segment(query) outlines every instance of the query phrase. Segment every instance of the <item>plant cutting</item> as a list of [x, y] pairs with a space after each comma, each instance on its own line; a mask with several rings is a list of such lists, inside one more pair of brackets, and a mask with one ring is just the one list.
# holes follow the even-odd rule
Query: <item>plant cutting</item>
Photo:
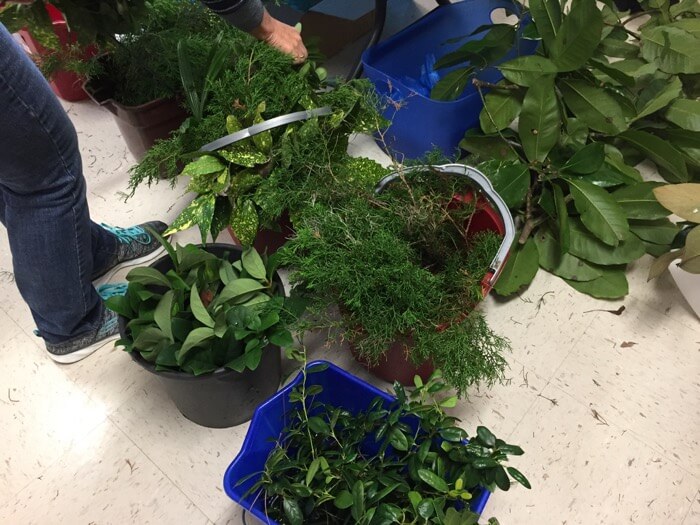
[[346, 152], [350, 133], [376, 129], [380, 122], [368, 83], [360, 80], [328, 86], [324, 70], [310, 63], [296, 67], [289, 57], [263, 43], [249, 39], [241, 43], [232, 68], [223, 71], [214, 79], [189, 74], [187, 63], [183, 69], [190, 106], [198, 108], [173, 137], [157, 144], [133, 170], [130, 185], [132, 189], [145, 182], [149, 184], [164, 177], [174, 182], [180, 176], [190, 177], [188, 189], [197, 195], [172, 224], [169, 233], [198, 225], [203, 239], [214, 238], [227, 226], [231, 226], [237, 238], [245, 245], [252, 244], [261, 228], [276, 228], [280, 218], [286, 215], [293, 217], [312, 199], [331, 199], [340, 194], [337, 188], [350, 180], [370, 186], [381, 177], [383, 169], [372, 161], [351, 159]]
[[[491, 331], [482, 315], [473, 309], [489, 290], [481, 285], [486, 274], [489, 285], [494, 280], [503, 257], [499, 250], [504, 241], [483, 201], [473, 198], [473, 182], [460, 175], [471, 171], [463, 166], [441, 167], [417, 167], [384, 183], [384, 191], [375, 195], [370, 192], [347, 192], [345, 200], [331, 205], [319, 204], [306, 208], [297, 225], [297, 235], [279, 252], [282, 263], [291, 267], [290, 279], [295, 293], [308, 298], [314, 318], [311, 326], [340, 327], [342, 338], [348, 341], [357, 357], [371, 367], [381, 365], [396, 354], [398, 360], [388, 365], [390, 376], [370, 367], [390, 382], [400, 377], [412, 382], [415, 368], [427, 362], [441, 369], [448, 383], [463, 395], [471, 384], [482, 382], [490, 385], [501, 378], [506, 364], [502, 354], [509, 344]], [[333, 306], [339, 307], [339, 318], [328, 311]], [[431, 373], [429, 367], [421, 372], [427, 377]]]
[[128, 286], [125, 296], [111, 297], [106, 305], [119, 314], [121, 338], [118, 342], [139, 364], [159, 377], [182, 413], [191, 420], [207, 426], [230, 426], [247, 420], [258, 403], [277, 389], [280, 378], [280, 349], [293, 343], [288, 327], [294, 318], [273, 264], [265, 261], [252, 248], [244, 251], [235, 246], [215, 244], [200, 247], [192, 245], [174, 247], [161, 238], [168, 254], [150, 266], [131, 270], [127, 276]]
[[[471, 438], [458, 424], [458, 420], [446, 414], [445, 409], [455, 406], [456, 398], [444, 394], [448, 387], [436, 372], [426, 383], [416, 377], [415, 390], [407, 391], [399, 384], [395, 384], [395, 398], [328, 363], [310, 363], [289, 386], [263, 405], [254, 419], [241, 452], [225, 474], [226, 492], [264, 523], [307, 524], [336, 523], [378, 524], [383, 523], [431, 523], [447, 525], [476, 524], [491, 492], [497, 488], [508, 491], [512, 479], [530, 489], [528, 479], [515, 468], [503, 465], [510, 457], [523, 454], [522, 449], [497, 438], [486, 427], [480, 426]], [[256, 448], [252, 440], [265, 445]]]
[[[519, 232], [518, 241], [495, 291], [508, 296], [531, 282], [540, 267], [560, 277], [577, 290], [601, 298], [619, 298], [629, 292], [624, 268], [645, 253], [657, 256], [667, 251], [679, 228], [667, 220], [667, 210], [657, 202], [653, 191], [659, 183], [643, 181], [635, 165], [647, 157], [669, 183], [687, 182], [699, 174], [698, 138], [700, 113], [697, 78], [700, 68], [697, 56], [699, 13], [697, 2], [643, 2], [644, 11], [628, 18], [607, 1], [600, 10], [593, 0], [576, 1], [566, 12], [558, 0], [533, 0], [528, 9], [534, 21], [529, 37], [541, 39], [537, 55], [510, 60], [498, 66], [506, 79], [494, 85], [474, 82], [479, 91], [489, 88], [480, 117], [480, 129], [468, 132], [460, 146], [486, 162], [479, 165], [516, 214]], [[642, 14], [649, 18], [637, 28]]]

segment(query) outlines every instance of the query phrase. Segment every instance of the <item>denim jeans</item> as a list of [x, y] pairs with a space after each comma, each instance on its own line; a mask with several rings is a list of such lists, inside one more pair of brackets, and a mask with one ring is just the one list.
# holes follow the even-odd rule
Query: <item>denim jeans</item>
[[75, 129], [45, 79], [4, 27], [0, 23], [0, 221], [7, 227], [16, 285], [31, 311], [41, 336], [49, 343], [56, 344], [97, 329], [104, 306], [90, 279], [112, 261], [117, 250], [117, 238], [91, 221], [86, 198], [86, 188]]

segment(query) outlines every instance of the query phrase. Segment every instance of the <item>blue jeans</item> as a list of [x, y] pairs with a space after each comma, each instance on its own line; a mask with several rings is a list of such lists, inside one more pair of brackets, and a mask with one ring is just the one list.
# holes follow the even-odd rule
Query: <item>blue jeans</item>
[[117, 248], [116, 237], [91, 221], [86, 198], [86, 188], [75, 129], [44, 78], [5, 28], [0, 23], [0, 220], [7, 229], [12, 256], [16, 285], [30, 309], [42, 337], [49, 343], [56, 344], [98, 329], [104, 305], [90, 281], [113, 261]]

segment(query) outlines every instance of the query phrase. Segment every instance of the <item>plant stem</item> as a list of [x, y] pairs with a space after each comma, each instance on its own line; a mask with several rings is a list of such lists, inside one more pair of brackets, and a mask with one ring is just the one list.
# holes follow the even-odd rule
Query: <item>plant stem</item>
[[484, 88], [504, 90], [512, 91], [516, 91], [520, 89], [520, 87], [516, 85], [512, 84], [496, 84], [484, 81], [474, 78], [471, 83], [478, 89]]

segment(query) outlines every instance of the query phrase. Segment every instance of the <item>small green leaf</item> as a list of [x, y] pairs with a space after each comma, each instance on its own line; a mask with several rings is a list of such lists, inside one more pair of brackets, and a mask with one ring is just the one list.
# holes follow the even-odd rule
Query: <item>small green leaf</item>
[[239, 299], [242, 297], [253, 292], [266, 288], [267, 287], [254, 279], [244, 278], [239, 278], [231, 282], [223, 288], [216, 300], [218, 305], [233, 300]]
[[193, 314], [196, 319], [207, 327], [213, 328], [215, 324], [213, 319], [202, 302], [196, 283], [193, 283], [190, 294], [190, 306]]
[[466, 67], [452, 71], [440, 79], [436, 85], [432, 88], [430, 96], [433, 99], [441, 101], [448, 101], [457, 99], [464, 91], [473, 72], [473, 67]]
[[661, 79], [654, 80], [641, 91], [638, 97], [637, 104], [637, 108], [638, 112], [635, 120], [645, 117], [665, 107], [678, 98], [682, 91], [682, 84], [679, 78], [675, 76], [671, 80]]
[[530, 186], [530, 174], [528, 166], [520, 162], [506, 161], [489, 161], [481, 164], [479, 167], [490, 180], [495, 190], [503, 199], [508, 207], [512, 209], [518, 208], [523, 204]]
[[269, 340], [272, 344], [283, 348], [287, 348], [293, 346], [294, 342], [293, 338], [291, 334], [288, 330], [281, 330], [274, 333], [269, 336]]
[[429, 470], [425, 469], [418, 469], [418, 475], [421, 480], [436, 490], [441, 493], [445, 493], [449, 491], [449, 488], [445, 480], [433, 472]]
[[186, 356], [192, 348], [194, 348], [200, 345], [207, 340], [214, 337], [214, 332], [213, 328], [205, 327], [201, 327], [193, 330], [189, 333], [178, 353], [176, 355], [178, 364], [183, 365]]
[[562, 166], [561, 170], [566, 172], [584, 175], [594, 173], [600, 169], [605, 159], [605, 149], [603, 143], [594, 142], [585, 146], [579, 150]]
[[168, 290], [163, 296], [156, 307], [154, 314], [154, 320], [163, 333], [169, 338], [171, 342], [174, 341], [172, 330], [172, 321], [171, 323], [173, 301], [175, 292], [172, 290]]
[[304, 520], [302, 511], [297, 501], [289, 498], [283, 498], [283, 509], [286, 517], [289, 521], [289, 525], [303, 525]]
[[351, 493], [347, 490], [343, 490], [335, 497], [334, 502], [335, 507], [342, 510], [346, 509], [351, 507], [353, 503], [353, 498]]
[[590, 231], [606, 244], [616, 246], [627, 237], [629, 230], [629, 225], [622, 209], [607, 191], [587, 182], [570, 178], [568, 180], [575, 205], [581, 216], [581, 220]]
[[502, 130], [508, 127], [518, 115], [520, 111], [522, 103], [518, 95], [511, 91], [505, 91], [495, 90], [490, 93], [486, 94], [484, 98], [484, 107], [480, 114], [480, 121], [481, 129], [486, 133], [494, 133]]
[[508, 491], [511, 485], [510, 480], [503, 467], [495, 468], [495, 482], [499, 489], [504, 491]]
[[555, 64], [547, 58], [536, 55], [514, 58], [498, 66], [498, 68], [506, 79], [515, 84], [522, 86], [529, 87], [533, 85], [545, 75], [552, 75], [557, 73], [557, 68]]
[[486, 427], [482, 426], [477, 426], [477, 435], [482, 442], [489, 447], [495, 447], [496, 443], [496, 438], [490, 430]]
[[508, 467], [507, 469], [509, 474], [519, 483], [528, 489], [531, 489], [531, 485], [525, 476], [519, 471], [513, 467]]
[[510, 255], [506, 264], [498, 279], [494, 288], [499, 295], [509, 295], [515, 293], [522, 287], [530, 283], [536, 274], [539, 267], [538, 260], [538, 253], [534, 240], [530, 239], [523, 245], [516, 245], [511, 248]]
[[316, 457], [310, 464], [305, 478], [306, 485], [308, 486], [312, 483], [313, 479], [318, 471], [320, 466], [320, 458]]
[[408, 451], [408, 441], [406, 435], [398, 428], [393, 428], [389, 435], [389, 441], [394, 449], [401, 451]]
[[267, 274], [266, 269], [262, 259], [256, 250], [252, 246], [243, 252], [241, 259], [243, 268], [252, 278], [265, 281]]
[[129, 271], [126, 277], [127, 281], [131, 283], [138, 283], [146, 286], [151, 285], [161, 286], [169, 288], [171, 287], [170, 281], [162, 273], [155, 269], [150, 267], [138, 267]]
[[544, 161], [547, 156], [559, 139], [561, 128], [561, 120], [560, 109], [554, 87], [552, 77], [543, 77], [540, 81], [528, 89], [524, 99], [519, 119], [518, 130], [525, 154], [530, 161]]
[[315, 433], [325, 435], [330, 433], [330, 428], [327, 423], [321, 417], [313, 416], [308, 419], [308, 425], [310, 430]]
[[550, 48], [550, 56], [560, 72], [572, 71], [583, 66], [594, 53], [601, 39], [603, 24], [602, 15], [594, 0], [578, 0], [573, 3], [570, 11], [564, 20]]
[[203, 155], [194, 161], [186, 165], [182, 172], [182, 175], [189, 176], [203, 175], [220, 172], [227, 167], [216, 157], [211, 155]]
[[365, 495], [364, 486], [361, 480], [357, 480], [354, 484], [352, 488], [352, 492], [353, 502], [351, 509], [351, 514], [356, 523], [360, 523], [362, 518], [365, 513]]

